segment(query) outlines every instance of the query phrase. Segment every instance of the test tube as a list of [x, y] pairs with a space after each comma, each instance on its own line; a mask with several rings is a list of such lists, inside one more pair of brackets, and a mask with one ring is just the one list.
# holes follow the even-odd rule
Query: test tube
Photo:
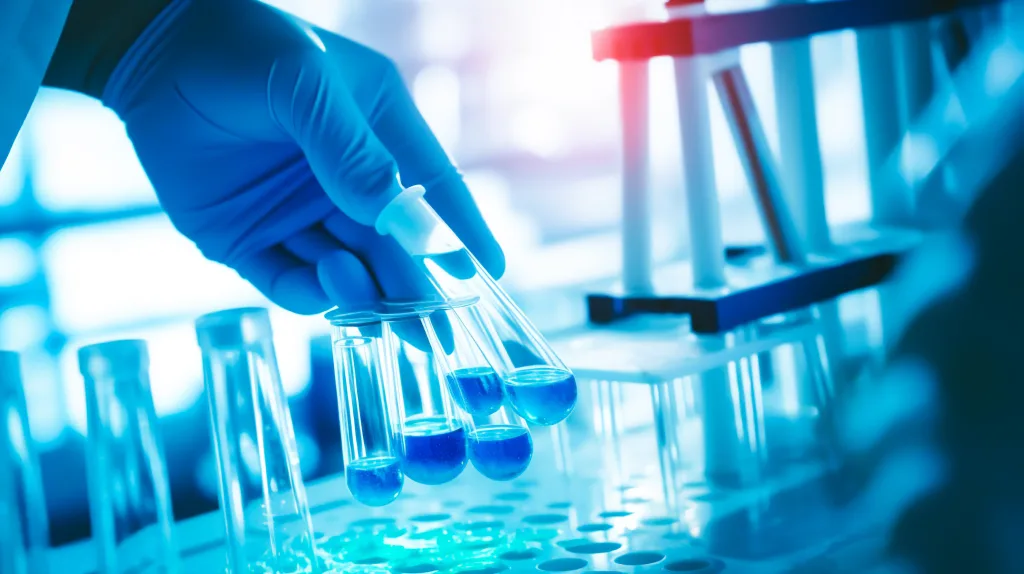
[[231, 574], [299, 572], [322, 569], [316, 554], [309, 506], [300, 471], [294, 432], [276, 361], [268, 312], [261, 308], [241, 308], [207, 314], [196, 320], [197, 337], [203, 356], [205, 385], [217, 463], [220, 506], [224, 516], [228, 547], [227, 566]]
[[343, 313], [335, 310], [327, 315], [332, 328], [332, 338], [346, 480], [349, 491], [356, 500], [368, 506], [383, 506], [395, 500], [403, 489], [404, 475], [402, 468], [402, 443], [399, 424], [401, 411], [398, 406], [398, 393], [392, 378], [385, 375], [385, 362], [383, 358], [382, 326], [379, 317], [371, 313]]
[[421, 318], [423, 326], [448, 388], [456, 403], [469, 415], [466, 419], [468, 430], [468, 459], [480, 474], [492, 480], [507, 481], [520, 477], [529, 466], [533, 453], [533, 441], [525, 421], [505, 405], [500, 380], [469, 333], [455, 310], [474, 305], [476, 298], [455, 301]]
[[99, 571], [105, 574], [117, 574], [129, 572], [154, 572], [171, 573], [179, 571], [178, 557], [173, 535], [173, 517], [165, 457], [149, 384], [149, 359], [146, 342], [141, 340], [120, 340], [85, 346], [78, 350], [79, 369], [84, 378], [87, 415], [88, 487], [93, 538], [99, 554]]
[[[440, 370], [437, 358], [428, 345], [426, 350], [416, 348], [412, 341], [414, 333], [424, 333], [424, 324], [430, 324], [422, 320], [432, 311], [415, 304], [388, 305], [381, 314], [384, 356], [387, 361], [385, 376], [392, 378], [394, 388], [417, 388], [420, 398], [418, 409], [407, 403], [409, 410], [402, 412], [401, 434], [403, 441], [403, 469], [408, 479], [425, 485], [437, 485], [449, 482], [461, 474], [467, 463], [466, 422], [465, 415], [456, 406], [447, 385], [442, 383], [444, 374]], [[398, 359], [403, 355], [411, 360], [413, 368], [399, 369]]]
[[9, 351], [0, 351], [0, 420], [5, 423], [0, 425], [0, 572], [15, 574], [44, 574], [49, 571], [46, 558], [49, 537], [47, 515], [39, 466], [30, 433], [21, 377], [19, 354]]
[[556, 424], [569, 416], [577, 401], [576, 380], [532, 323], [506, 293], [478, 262], [454, 233], [424, 199], [425, 189], [421, 186], [414, 186], [406, 189], [384, 208], [375, 223], [378, 233], [392, 236], [417, 263], [443, 297], [448, 300], [478, 297], [476, 304], [456, 310], [503, 383], [510, 404], [518, 414], [533, 424], [548, 425]]

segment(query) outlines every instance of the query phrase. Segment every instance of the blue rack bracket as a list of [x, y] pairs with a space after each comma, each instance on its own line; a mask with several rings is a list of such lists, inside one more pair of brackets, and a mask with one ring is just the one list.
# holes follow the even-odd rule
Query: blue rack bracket
[[604, 293], [594, 293], [587, 296], [588, 319], [594, 324], [608, 324], [636, 314], [673, 314], [690, 315], [692, 332], [706, 334], [724, 332], [745, 324], [774, 315], [799, 309], [879, 284], [889, 277], [910, 243], [879, 250], [865, 250], [827, 258], [818, 258], [799, 268], [774, 263], [767, 253], [751, 253], [750, 249], [731, 248], [727, 250], [727, 277], [739, 276], [748, 278], [740, 285], [713, 292], [679, 289], [658, 289], [658, 284], [673, 283], [678, 286], [680, 276], [668, 277], [664, 274], [655, 278], [656, 294], [627, 294], [616, 288]]

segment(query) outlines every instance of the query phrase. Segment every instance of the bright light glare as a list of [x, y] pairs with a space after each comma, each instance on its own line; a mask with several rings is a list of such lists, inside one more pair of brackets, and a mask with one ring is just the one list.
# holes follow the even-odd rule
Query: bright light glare
[[127, 205], [155, 204], [155, 195], [127, 137], [124, 127], [114, 113], [93, 99], [62, 91], [52, 91], [44, 89], [39, 95], [24, 128], [32, 130], [30, 153], [33, 159], [33, 179], [38, 200], [44, 208], [52, 210], [121, 208]]
[[278, 309], [272, 309], [270, 313], [275, 346], [283, 387], [288, 397], [299, 394], [309, 386], [311, 374], [310, 340], [315, 335], [327, 333], [326, 322], [319, 316], [300, 316]]
[[264, 3], [294, 15], [315, 25], [330, 30], [337, 30], [348, 14], [352, 3], [320, 0], [260, 0]]
[[85, 433], [87, 426], [83, 377], [80, 372], [77, 357], [78, 349], [86, 345], [114, 340], [140, 338], [146, 340], [150, 359], [150, 384], [156, 413], [161, 416], [182, 412], [193, 406], [202, 394], [203, 386], [203, 374], [201, 356], [192, 323], [188, 322], [156, 328], [106, 333], [96, 336], [71, 340], [59, 357], [60, 372], [63, 383], [69, 426], [80, 433]]
[[413, 84], [413, 91], [415, 102], [437, 138], [446, 149], [453, 149], [458, 145], [461, 126], [460, 117], [460, 83], [457, 74], [449, 68], [442, 66], [429, 66], [418, 73]]
[[24, 351], [42, 345], [49, 332], [46, 310], [39, 306], [33, 305], [22, 305], [8, 308], [0, 312], [0, 348], [18, 351]]
[[36, 271], [36, 258], [31, 248], [25, 241], [15, 238], [0, 238], [0, 287], [6, 287], [20, 285], [30, 280]]
[[470, 52], [474, 38], [466, 12], [436, 4], [424, 5], [419, 23], [420, 29], [420, 36], [419, 40], [422, 57], [426, 60], [433, 61], [454, 60], [462, 57]]
[[56, 364], [50, 355], [40, 350], [31, 350], [22, 354], [22, 375], [31, 436], [38, 445], [47, 445], [58, 441], [65, 426], [64, 404], [60, 399], [62, 393]]
[[205, 259], [194, 245], [178, 233], [164, 216], [153, 216], [121, 223], [66, 229], [56, 232], [44, 246], [43, 258], [50, 280], [55, 321], [61, 329], [70, 332], [110, 329], [117, 325], [135, 323], [150, 317], [170, 317], [178, 315], [196, 315], [222, 307], [236, 307], [263, 301], [259, 293], [232, 270]]

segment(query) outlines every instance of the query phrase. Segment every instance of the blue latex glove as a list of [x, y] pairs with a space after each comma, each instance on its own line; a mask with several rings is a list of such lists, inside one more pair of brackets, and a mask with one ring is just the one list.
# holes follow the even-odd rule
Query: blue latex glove
[[371, 228], [380, 210], [402, 189], [396, 178], [400, 169], [402, 185], [425, 185], [429, 202], [494, 276], [502, 275], [504, 256], [480, 215], [460, 175], [417, 110], [393, 63], [378, 53], [253, 0], [176, 0], [152, 23], [123, 58], [107, 84], [102, 100], [124, 120], [131, 141], [164, 209], [177, 229], [193, 240], [206, 257], [232, 267], [275, 303], [300, 314], [320, 313], [334, 305], [359, 308], [383, 295], [396, 298], [416, 297], [426, 286], [425, 277], [390, 237], [380, 236]]

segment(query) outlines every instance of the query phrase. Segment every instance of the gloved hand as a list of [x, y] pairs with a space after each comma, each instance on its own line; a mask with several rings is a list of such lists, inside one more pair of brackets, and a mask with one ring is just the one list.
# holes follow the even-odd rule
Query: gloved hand
[[378, 235], [372, 227], [378, 213], [403, 188], [395, 178], [400, 170], [402, 186], [424, 185], [427, 199], [493, 276], [500, 276], [505, 266], [502, 252], [481, 217], [462, 178], [418, 112], [393, 63], [380, 54], [253, 0], [176, 0], [154, 20], [117, 65], [107, 84], [102, 101], [119, 115], [161, 203], [177, 229], [193, 240], [207, 258], [229, 265], [274, 302], [291, 311], [307, 314], [322, 312], [333, 306], [362, 306], [382, 296], [406, 298], [421, 294], [427, 280], [391, 238]]

